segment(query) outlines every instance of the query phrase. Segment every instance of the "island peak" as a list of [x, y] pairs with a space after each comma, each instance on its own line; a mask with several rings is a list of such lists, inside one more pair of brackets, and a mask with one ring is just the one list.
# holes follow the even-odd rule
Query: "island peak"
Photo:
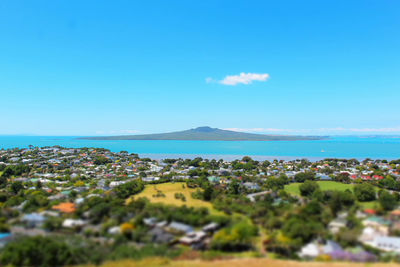
[[94, 137], [84, 137], [79, 139], [100, 140], [182, 140], [205, 141], [284, 141], [307, 140], [317, 140], [326, 139], [326, 137], [318, 136], [306, 136], [284, 135], [272, 135], [248, 133], [225, 130], [217, 128], [212, 128], [208, 126], [203, 126], [187, 130], [167, 133], [136, 135], [108, 136]]

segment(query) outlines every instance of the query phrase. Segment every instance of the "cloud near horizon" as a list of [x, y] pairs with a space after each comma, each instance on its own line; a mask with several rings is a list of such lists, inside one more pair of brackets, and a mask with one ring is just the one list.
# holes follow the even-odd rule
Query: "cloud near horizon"
[[246, 84], [244, 85], [252, 84], [253, 81], [258, 81], [263, 82], [267, 81], [270, 77], [270, 75], [266, 73], [245, 73], [243, 72], [238, 75], [229, 75], [224, 78], [224, 79], [217, 81], [214, 79], [210, 77], [206, 78], [206, 82], [209, 83], [217, 82], [221, 84], [226, 85], [234, 86], [240, 84]]
[[398, 127], [376, 128], [346, 128], [342, 127], [330, 128], [303, 129], [291, 129], [269, 128], [225, 128], [224, 130], [236, 131], [241, 132], [267, 133], [287, 133], [310, 134], [333, 133], [400, 133], [400, 126]]

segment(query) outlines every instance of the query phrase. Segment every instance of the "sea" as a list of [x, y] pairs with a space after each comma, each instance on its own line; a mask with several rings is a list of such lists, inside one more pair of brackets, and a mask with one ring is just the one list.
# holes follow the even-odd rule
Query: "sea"
[[230, 160], [239, 159], [245, 156], [250, 156], [254, 159], [259, 160], [271, 160], [276, 159], [280, 160], [307, 159], [311, 161], [320, 160], [326, 158], [335, 158], [348, 159], [353, 158], [361, 160], [366, 158], [391, 160], [400, 158], [400, 136], [394, 136], [365, 137], [361, 136], [335, 136], [325, 140], [297, 141], [188, 141], [166, 140], [84, 140], [77, 137], [69, 136], [0, 136], [0, 149], [19, 148], [26, 148], [30, 145], [41, 147], [58, 145], [64, 147], [73, 148], [88, 147], [105, 148], [114, 152], [125, 151], [138, 154], [142, 157], [148, 157], [153, 159], [176, 158], [190, 158], [201, 157], [211, 159], [219, 159]]

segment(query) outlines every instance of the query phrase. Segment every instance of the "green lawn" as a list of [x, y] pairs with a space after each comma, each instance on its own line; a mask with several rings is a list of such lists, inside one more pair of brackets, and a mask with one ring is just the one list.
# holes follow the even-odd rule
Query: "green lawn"
[[[352, 191], [354, 186], [353, 184], [344, 184], [339, 182], [329, 181], [317, 181], [318, 185], [319, 185], [321, 190], [323, 191], [328, 190], [335, 190], [344, 191], [348, 189]], [[290, 183], [292, 184], [286, 185], [284, 189], [289, 193], [297, 195], [301, 195], [300, 194], [299, 186], [302, 184], [300, 183]]]
[[[344, 184], [339, 182], [329, 181], [317, 181], [322, 191], [329, 190], [335, 190], [344, 191], [348, 189], [352, 191], [353, 191], [354, 184]], [[284, 189], [287, 192], [294, 195], [300, 195], [299, 185], [302, 183], [291, 183], [293, 184], [286, 185]], [[378, 201], [374, 200], [376, 201], [362, 202], [357, 202], [365, 209], [375, 209], [380, 206], [379, 205]]]

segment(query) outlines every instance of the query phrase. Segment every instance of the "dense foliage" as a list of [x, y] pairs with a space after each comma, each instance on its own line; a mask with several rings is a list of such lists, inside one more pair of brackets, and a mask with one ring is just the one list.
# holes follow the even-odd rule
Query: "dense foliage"
[[257, 227], [250, 222], [246, 221], [241, 221], [229, 227], [223, 229], [216, 233], [213, 239], [212, 244], [212, 248], [225, 251], [237, 251], [246, 250], [252, 247], [252, 239], [256, 236], [258, 231]]
[[314, 181], [306, 180], [304, 183], [299, 186], [299, 189], [302, 196], [311, 196], [315, 191], [319, 189], [319, 185]]
[[354, 193], [358, 201], [363, 201], [361, 202], [367, 201], [371, 201], [376, 199], [376, 194], [375, 189], [372, 185], [367, 183], [363, 183], [363, 184], [356, 185], [354, 188]]
[[171, 249], [166, 246], [158, 245], [147, 245], [140, 247], [124, 244], [117, 244], [108, 246], [100, 245], [78, 237], [68, 237], [67, 239], [59, 237], [29, 237], [21, 238], [8, 244], [4, 249], [0, 257], [0, 264], [18, 266], [40, 266], [49, 267], [91, 263], [96, 265], [107, 260], [115, 260], [129, 258], [138, 260], [147, 257], [155, 256], [162, 257], [176, 257], [182, 252], [178, 249]]
[[36, 237], [29, 237], [18, 239], [17, 241], [9, 243], [4, 249], [0, 257], [0, 262], [5, 265], [9, 264], [16, 266], [49, 266], [49, 267], [75, 264], [93, 262], [98, 262], [98, 256], [93, 249], [96, 246], [82, 240], [71, 240], [69, 245], [62, 237], [44, 237], [38, 236]]
[[132, 195], [136, 194], [140, 192], [144, 189], [144, 183], [143, 183], [140, 181], [134, 180], [136, 181], [131, 181], [124, 184], [120, 185], [114, 189], [114, 191], [119, 198], [126, 198]]

